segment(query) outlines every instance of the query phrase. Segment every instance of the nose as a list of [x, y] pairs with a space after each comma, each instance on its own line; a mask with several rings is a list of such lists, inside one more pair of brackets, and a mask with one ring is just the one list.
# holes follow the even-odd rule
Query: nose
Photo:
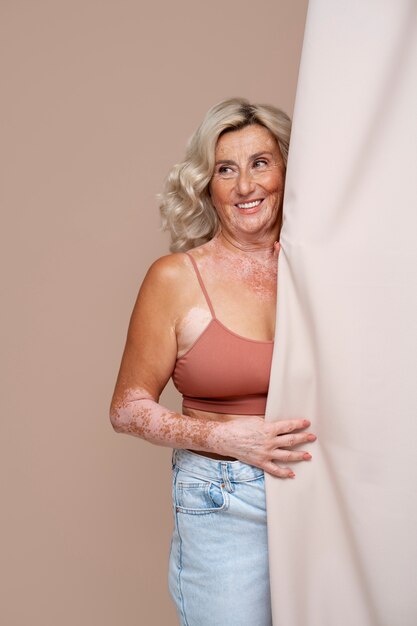
[[244, 171], [242, 170], [239, 174], [236, 183], [236, 189], [240, 195], [245, 196], [250, 194], [254, 190], [255, 186], [254, 180], [251, 175], [248, 171]]

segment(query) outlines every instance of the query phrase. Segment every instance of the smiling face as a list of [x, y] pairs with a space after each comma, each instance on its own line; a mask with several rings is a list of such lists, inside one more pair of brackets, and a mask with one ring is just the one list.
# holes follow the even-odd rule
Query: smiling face
[[258, 124], [253, 124], [238, 130], [229, 131], [220, 136], [217, 142], [215, 153], [215, 169], [209, 188], [212, 202], [218, 214], [222, 230], [229, 239], [239, 243], [263, 246], [278, 239], [281, 222], [281, 212], [285, 178], [285, 166], [276, 139], [267, 128]]

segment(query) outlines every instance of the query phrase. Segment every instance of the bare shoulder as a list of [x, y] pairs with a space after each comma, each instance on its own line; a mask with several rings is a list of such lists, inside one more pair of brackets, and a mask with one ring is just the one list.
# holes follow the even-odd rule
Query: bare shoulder
[[150, 267], [146, 275], [142, 285], [141, 291], [158, 293], [165, 301], [174, 296], [177, 306], [189, 306], [198, 296], [200, 289], [196, 280], [195, 273], [190, 256], [196, 261], [199, 266], [207, 258], [213, 256], [214, 251], [210, 241], [197, 247], [191, 249], [186, 252], [176, 252], [161, 257], [154, 261]]
[[[178, 252], [163, 256], [154, 261], [150, 266], [139, 290], [132, 316], [132, 324], [141, 326], [153, 324], [160, 328], [170, 328], [175, 332], [190, 309], [201, 304], [204, 299], [191, 260], [188, 255], [182, 252]], [[190, 251], [196, 259], [194, 249]]]
[[192, 269], [190, 260], [185, 253], [178, 252], [163, 256], [154, 261], [148, 270], [140, 289], [139, 295], [143, 298], [160, 301], [171, 307], [176, 301], [176, 307], [185, 298], [187, 297]]
[[154, 261], [150, 267], [146, 275], [146, 280], [161, 284], [165, 284], [168, 286], [182, 282], [189, 272], [190, 262], [185, 253], [178, 252], [163, 256]]

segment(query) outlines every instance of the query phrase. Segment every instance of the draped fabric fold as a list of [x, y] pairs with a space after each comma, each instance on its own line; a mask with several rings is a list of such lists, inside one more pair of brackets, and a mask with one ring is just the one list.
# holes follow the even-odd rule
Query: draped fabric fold
[[417, 2], [413, 0], [310, 0], [300, 70], [287, 175], [278, 277], [277, 329], [266, 420], [308, 417], [319, 440], [302, 448], [312, 452], [313, 461], [293, 464], [296, 479], [281, 480], [266, 475], [271, 586], [274, 626], [413, 626], [417, 625], [417, 452], [417, 187]]

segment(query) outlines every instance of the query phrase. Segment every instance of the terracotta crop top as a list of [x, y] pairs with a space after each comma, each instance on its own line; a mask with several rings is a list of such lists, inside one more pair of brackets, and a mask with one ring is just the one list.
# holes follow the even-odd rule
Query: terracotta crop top
[[274, 342], [245, 338], [227, 328], [217, 319], [212, 305], [195, 260], [192, 255], [187, 253], [192, 262], [200, 285], [212, 315], [212, 320], [185, 354], [177, 359], [172, 378], [176, 387], [183, 396], [183, 407], [217, 413], [264, 415], [265, 411]]

